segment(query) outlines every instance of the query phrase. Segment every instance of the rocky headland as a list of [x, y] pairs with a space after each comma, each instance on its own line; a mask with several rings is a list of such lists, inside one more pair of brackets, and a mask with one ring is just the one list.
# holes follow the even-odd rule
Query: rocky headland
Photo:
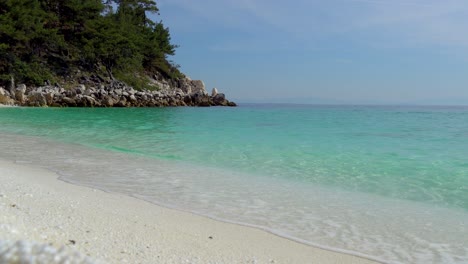
[[204, 107], [215, 106], [237, 106], [234, 102], [228, 101], [223, 93], [218, 93], [217, 89], [213, 88], [210, 94], [206, 91], [205, 84], [200, 80], [192, 80], [188, 77], [184, 77], [176, 80], [168, 80], [156, 75], [150, 78], [150, 85], [154, 89], [149, 89], [137, 90], [121, 81], [115, 80], [104, 80], [96, 76], [79, 79], [76, 85], [70, 85], [66, 88], [59, 84], [52, 85], [46, 82], [44, 86], [34, 87], [22, 84], [14, 85], [14, 80], [12, 80], [8, 88], [0, 87], [0, 104], [9, 105], [40, 107], [50, 106], [51, 107], [141, 107], [196, 106]]

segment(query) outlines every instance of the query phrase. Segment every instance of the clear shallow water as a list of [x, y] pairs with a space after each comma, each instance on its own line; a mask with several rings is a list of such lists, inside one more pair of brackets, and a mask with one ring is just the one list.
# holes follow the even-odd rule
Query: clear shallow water
[[59, 172], [64, 180], [130, 195], [157, 203], [233, 222], [256, 226], [311, 244], [358, 253], [392, 263], [468, 263], [468, 108], [312, 106], [253, 106], [234, 108], [97, 109], [49, 109], [15, 108], [0, 109], [1, 157], [40, 164]]

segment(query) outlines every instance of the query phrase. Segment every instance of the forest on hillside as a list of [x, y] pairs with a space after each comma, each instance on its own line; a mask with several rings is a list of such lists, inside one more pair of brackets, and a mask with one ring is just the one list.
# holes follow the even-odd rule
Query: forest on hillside
[[134, 85], [145, 81], [141, 79], [156, 72], [167, 78], [178, 78], [182, 75], [174, 64], [168, 60], [168, 55], [174, 55], [176, 45], [172, 44], [168, 28], [163, 25], [162, 21], [156, 22], [150, 19], [151, 14], [157, 15], [159, 10], [155, 1], [150, 0], [0, 0], [0, 85], [7, 85], [12, 78], [18, 83], [25, 83], [31, 85], [41, 85], [45, 82], [56, 82], [73, 79], [74, 73], [87, 74], [96, 74], [111, 80], [118, 79]]

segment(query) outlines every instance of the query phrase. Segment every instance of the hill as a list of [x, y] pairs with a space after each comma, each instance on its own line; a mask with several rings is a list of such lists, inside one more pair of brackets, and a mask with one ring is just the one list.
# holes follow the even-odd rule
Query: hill
[[[40, 87], [41, 93], [46, 89], [55, 91], [53, 96], [72, 98], [61, 90], [73, 90], [75, 94], [80, 94], [81, 89], [91, 89], [90, 95], [95, 95], [96, 106], [110, 106], [101, 101], [102, 91], [112, 94], [114, 89], [133, 89], [149, 94], [154, 91], [170, 96], [178, 92], [180, 98], [192, 94], [194, 89], [203, 96], [209, 97], [204, 87], [200, 90], [200, 85], [186, 77], [168, 57], [174, 54], [177, 46], [171, 43], [169, 30], [162, 21], [156, 22], [149, 18], [150, 13], [157, 15], [159, 10], [155, 1], [147, 0], [4, 0], [0, 6], [0, 86], [5, 87], [0, 95], [4, 97], [3, 101], [16, 100], [17, 103], [25, 105], [38, 105], [37, 101], [29, 101], [30, 94]], [[122, 99], [117, 90], [114, 105], [129, 106], [138, 106], [138, 104], [119, 103]], [[53, 97], [47, 105], [72, 106], [59, 98], [54, 102]], [[208, 98], [204, 104], [215, 105], [213, 98]], [[183, 98], [190, 105], [196, 105], [191, 98]], [[17, 84], [25, 84], [28, 89], [22, 86], [18, 89]], [[20, 94], [24, 95], [25, 101], [19, 100]]]

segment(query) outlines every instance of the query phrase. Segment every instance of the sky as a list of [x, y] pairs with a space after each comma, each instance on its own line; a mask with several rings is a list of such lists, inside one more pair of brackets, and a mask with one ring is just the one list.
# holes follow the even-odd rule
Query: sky
[[214, 87], [226, 94], [227, 98], [240, 102], [371, 104], [468, 104], [468, 0], [291, 0], [287, 1], [271, 0], [158, 0], [160, 15], [151, 17], [157, 21], [162, 21], [170, 30], [173, 43], [180, 46], [171, 58], [187, 76], [204, 81], [209, 91]]

